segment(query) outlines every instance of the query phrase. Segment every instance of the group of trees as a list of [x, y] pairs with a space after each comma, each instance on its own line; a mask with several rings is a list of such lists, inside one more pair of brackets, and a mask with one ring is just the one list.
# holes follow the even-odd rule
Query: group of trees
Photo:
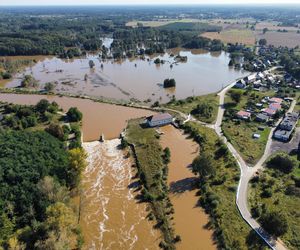
[[163, 85], [164, 88], [168, 88], [175, 87], [176, 86], [176, 82], [175, 79], [165, 79]]
[[[50, 103], [46, 100], [41, 100], [34, 106], [26, 106], [7, 104], [2, 105], [4, 118], [0, 125], [0, 180], [0, 248], [9, 249], [70, 249], [79, 248], [83, 241], [78, 223], [78, 217], [70, 202], [71, 194], [79, 185], [82, 173], [86, 165], [86, 152], [81, 148], [80, 137], [80, 130], [75, 122], [81, 121], [82, 115], [77, 109], [70, 109], [69, 113], [72, 123], [71, 128], [58, 124], [54, 118], [59, 108], [55, 102]], [[68, 151], [64, 141], [70, 132], [77, 134], [79, 141], [71, 142]], [[27, 131], [28, 126], [36, 128]], [[47, 124], [51, 124], [44, 131], [43, 130]]]

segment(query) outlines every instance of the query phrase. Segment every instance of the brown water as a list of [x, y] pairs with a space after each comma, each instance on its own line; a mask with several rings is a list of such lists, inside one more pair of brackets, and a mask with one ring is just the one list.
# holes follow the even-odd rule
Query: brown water
[[[158, 249], [158, 245], [161, 240], [159, 231], [153, 229], [153, 224], [146, 219], [146, 205], [138, 203], [135, 197], [139, 193], [136, 190], [136, 179], [133, 179], [136, 173], [132, 167], [132, 162], [130, 158], [124, 158], [124, 152], [116, 148], [120, 143], [120, 139], [113, 139], [101, 143], [97, 141], [91, 142], [86, 142], [82, 145], [88, 154], [88, 166], [83, 174], [82, 183], [81, 208], [80, 224], [82, 228], [85, 240], [84, 249], [127, 249]], [[126, 120], [132, 118], [139, 117], [151, 114], [151, 112], [139, 109], [127, 108], [120, 106], [98, 103], [85, 99], [52, 96], [46, 98], [50, 101], [55, 101], [65, 110], [73, 106], [78, 107], [83, 113], [83, 127], [84, 141], [97, 140], [102, 131], [107, 138], [116, 138], [126, 126]], [[0, 94], [0, 101], [10, 102], [18, 104], [35, 104], [46, 96], [32, 95]]]
[[[46, 82], [57, 82], [55, 91], [61, 93], [84, 94], [92, 96], [128, 100], [134, 98], [143, 101], [150, 98], [152, 102], [156, 101], [165, 102], [169, 101], [172, 95], [175, 95], [177, 99], [182, 99], [194, 95], [201, 95], [219, 91], [223, 87], [232, 82], [237, 78], [244, 76], [245, 72], [235, 70], [228, 67], [229, 57], [225, 52], [219, 53], [212, 53], [201, 50], [190, 50], [186, 51], [178, 49], [159, 56], [167, 62], [159, 66], [154, 64], [153, 57], [149, 58], [150, 61], [138, 59], [128, 59], [118, 62], [108, 60], [104, 62], [94, 55], [90, 55], [84, 58], [68, 60], [64, 60], [54, 57], [41, 59], [33, 66], [27, 69], [22, 73], [17, 75], [13, 80], [6, 84], [6, 87], [18, 87], [24, 74], [32, 74], [40, 83], [41, 89]], [[166, 78], [174, 78], [177, 84], [175, 89], [163, 89], [161, 85]], [[171, 52], [177, 54], [188, 57], [187, 63], [174, 63], [174, 57], [169, 56]], [[90, 70], [88, 60], [93, 60], [95, 64], [95, 68]], [[83, 81], [86, 73], [88, 77], [87, 81]], [[99, 66], [103, 63], [103, 69]], [[169, 67], [172, 63], [173, 68]]]
[[138, 204], [135, 197], [138, 193], [133, 178], [135, 171], [131, 166], [132, 162], [130, 158], [125, 158], [123, 151], [116, 148], [120, 143], [120, 139], [114, 139], [103, 143], [97, 142], [84, 143], [83, 145], [89, 156], [88, 159], [89, 165], [85, 171], [82, 183], [83, 187], [83, 191], [81, 201], [81, 217], [80, 222], [85, 240], [84, 249], [93, 249], [98, 250], [103, 249], [159, 249], [160, 235], [158, 231], [153, 229], [153, 224], [146, 219], [146, 204]]
[[207, 229], [206, 226], [209, 221], [208, 215], [197, 204], [199, 197], [196, 196], [197, 190], [194, 185], [196, 178], [194, 174], [190, 170], [189, 166], [192, 162], [199, 152], [199, 148], [197, 144], [172, 126], [166, 126], [159, 129], [164, 133], [161, 138], [161, 143], [162, 147], [169, 147], [171, 152], [171, 161], [169, 165], [169, 171], [168, 180], [170, 187], [170, 197], [175, 211], [174, 215], [175, 233], [181, 236], [181, 242], [176, 245], [177, 249], [188, 250], [212, 250], [217, 248], [212, 239], [212, 231]]
[[41, 99], [47, 99], [50, 101], [56, 101], [66, 112], [71, 107], [77, 107], [83, 114], [83, 137], [84, 141], [91, 141], [98, 140], [103, 132], [105, 139], [117, 138], [126, 126], [126, 121], [130, 119], [146, 116], [153, 114], [151, 111], [143, 110], [108, 104], [95, 102], [87, 99], [83, 99], [66, 97], [35, 95], [2, 94], [0, 94], [0, 101], [31, 105], [36, 104]]

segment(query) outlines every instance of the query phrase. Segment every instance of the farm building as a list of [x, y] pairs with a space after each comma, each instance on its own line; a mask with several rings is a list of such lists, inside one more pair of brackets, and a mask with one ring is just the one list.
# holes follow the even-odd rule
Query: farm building
[[168, 124], [172, 123], [173, 119], [173, 116], [168, 113], [162, 113], [158, 114], [151, 116], [147, 118], [147, 123], [149, 127], [163, 126]]

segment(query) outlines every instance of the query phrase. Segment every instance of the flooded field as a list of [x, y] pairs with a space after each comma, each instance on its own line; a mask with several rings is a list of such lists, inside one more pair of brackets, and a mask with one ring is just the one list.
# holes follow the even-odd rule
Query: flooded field
[[217, 248], [212, 239], [212, 230], [206, 229], [209, 219], [201, 207], [197, 205], [199, 197], [196, 196], [197, 190], [194, 185], [196, 180], [195, 176], [191, 171], [189, 167], [193, 160], [199, 152], [198, 146], [195, 142], [188, 138], [178, 130], [171, 126], [167, 126], [159, 129], [164, 133], [161, 138], [161, 143], [162, 147], [169, 147], [171, 152], [171, 161], [169, 165], [169, 169], [168, 180], [170, 188], [170, 197], [175, 211], [174, 215], [175, 231], [181, 238], [181, 242], [176, 245], [179, 250], [212, 250]]
[[124, 158], [124, 152], [116, 148], [120, 143], [119, 138], [102, 143], [98, 142], [90, 142], [83, 145], [89, 156], [88, 159], [89, 164], [84, 174], [83, 183], [83, 191], [81, 201], [81, 215], [80, 222], [86, 243], [83, 249], [92, 249], [96, 250], [113, 249], [159, 249], [160, 235], [159, 231], [153, 229], [153, 224], [146, 219], [146, 204], [138, 204], [135, 198], [137, 194], [135, 182], [138, 181], [132, 177], [136, 174], [132, 166], [132, 162], [130, 158]]
[[84, 141], [91, 141], [98, 140], [103, 132], [106, 139], [118, 138], [123, 129], [126, 127], [126, 121], [130, 119], [151, 115], [153, 113], [147, 110], [137, 109], [120, 106], [94, 102], [90, 100], [86, 99], [53, 96], [35, 95], [2, 94], [0, 94], [0, 101], [21, 104], [36, 104], [41, 99], [47, 99], [50, 101], [56, 101], [66, 112], [71, 107], [77, 107], [83, 114], [83, 137]]
[[[54, 57], [39, 59], [35, 65], [26, 69], [23, 73], [18, 74], [12, 81], [6, 83], [5, 87], [14, 87], [19, 86], [24, 74], [31, 74], [38, 80], [41, 88], [48, 82], [52, 82], [56, 84], [55, 91], [61, 93], [84, 94], [96, 97], [102, 97], [116, 99], [129, 100], [132, 98], [142, 101], [147, 100], [151, 102], [157, 101], [162, 102], [168, 102], [173, 95], [178, 99], [182, 99], [194, 95], [201, 95], [215, 92], [219, 90], [236, 79], [245, 75], [245, 72], [235, 70], [228, 67], [229, 57], [225, 52], [216, 53], [212, 53], [201, 50], [192, 50], [186, 51], [178, 49], [157, 57], [164, 60], [164, 64], [156, 65], [153, 61], [154, 57], [142, 59], [128, 59], [118, 62], [111, 60], [102, 61], [97, 55], [90, 55], [84, 58], [80, 58], [69, 60], [61, 59]], [[166, 78], [174, 78], [176, 81], [176, 88], [168, 89], [163, 89], [162, 84]], [[187, 56], [187, 62], [176, 62], [175, 58], [172, 54], [176, 55]], [[90, 70], [89, 63], [90, 59], [95, 63], [95, 67]]]

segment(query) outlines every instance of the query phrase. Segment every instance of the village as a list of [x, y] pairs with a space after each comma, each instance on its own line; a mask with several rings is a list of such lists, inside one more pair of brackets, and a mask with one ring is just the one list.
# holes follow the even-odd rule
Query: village
[[[273, 73], [277, 69], [273, 69], [260, 72], [254, 73], [242, 79], [238, 80], [234, 86], [236, 89], [257, 91], [262, 94], [263, 97], [257, 102], [253, 103], [248, 102], [245, 108], [240, 110], [236, 113], [236, 118], [241, 120], [250, 121], [254, 121], [270, 127], [277, 127], [274, 132], [273, 137], [275, 139], [286, 143], [292, 139], [293, 133], [298, 121], [299, 115], [296, 111], [292, 113], [293, 109], [292, 105], [296, 96], [295, 92], [300, 86], [298, 81], [294, 79], [288, 74]], [[280, 92], [280, 88], [284, 85], [289, 89], [290, 89], [293, 97], [284, 97]], [[256, 139], [260, 138], [260, 133], [254, 133], [252, 138]], [[264, 130], [264, 126], [259, 126], [258, 130]]]

